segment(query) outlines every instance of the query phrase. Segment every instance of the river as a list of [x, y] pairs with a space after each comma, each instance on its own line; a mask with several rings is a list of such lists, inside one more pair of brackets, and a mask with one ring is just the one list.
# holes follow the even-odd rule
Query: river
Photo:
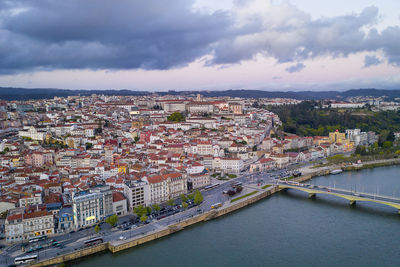
[[[289, 191], [274, 195], [253, 205], [223, 217], [208, 222], [195, 225], [175, 234], [116, 254], [106, 253], [82, 259], [71, 264], [78, 267], [121, 266], [400, 266], [400, 217], [396, 209], [378, 204], [366, 202], [359, 202], [353, 207], [344, 199], [323, 195], [310, 200], [305, 192]], [[372, 193], [400, 197], [400, 165], [315, 178], [309, 183]]]

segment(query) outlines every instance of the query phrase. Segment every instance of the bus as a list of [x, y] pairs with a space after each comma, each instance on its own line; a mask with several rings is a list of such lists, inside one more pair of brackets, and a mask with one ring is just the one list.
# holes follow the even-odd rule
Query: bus
[[204, 190], [207, 190], [205, 191], [210, 190], [220, 185], [219, 183], [214, 183], [216, 184], [209, 185], [204, 187]]
[[47, 236], [45, 235], [41, 236], [38, 236], [29, 238], [29, 243], [32, 243], [37, 242], [42, 240], [46, 240], [47, 238]]
[[28, 255], [20, 257], [16, 257], [14, 260], [15, 265], [24, 264], [34, 261], [35, 261], [39, 258], [38, 257], [35, 253], [35, 255]]
[[233, 183], [232, 186], [232, 187], [236, 188], [234, 187], [241, 187], [242, 186], [242, 182], [235, 182], [237, 183]]
[[87, 240], [84, 242], [84, 246], [88, 247], [93, 246], [98, 244], [103, 243], [103, 239], [101, 238], [95, 238]]
[[222, 203], [216, 203], [212, 205], [211, 204], [211, 209], [216, 209], [222, 206]]

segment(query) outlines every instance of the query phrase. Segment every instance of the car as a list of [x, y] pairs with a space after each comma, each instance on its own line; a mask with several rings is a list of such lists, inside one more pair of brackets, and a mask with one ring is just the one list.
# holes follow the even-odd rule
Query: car
[[126, 240], [126, 237], [122, 236], [120, 236], [119, 239], [122, 240]]

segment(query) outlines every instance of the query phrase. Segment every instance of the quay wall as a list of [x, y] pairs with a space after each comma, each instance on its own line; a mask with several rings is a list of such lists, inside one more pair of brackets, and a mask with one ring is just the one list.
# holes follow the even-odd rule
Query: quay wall
[[108, 247], [108, 243], [104, 243], [91, 247], [78, 250], [65, 254], [55, 257], [40, 261], [30, 265], [30, 266], [34, 266], [36, 267], [54, 265], [73, 260], [90, 255], [103, 251], [104, 251], [109, 248]]
[[107, 250], [108, 250], [114, 253], [140, 245], [169, 235], [184, 229], [184, 228], [195, 224], [201, 222], [207, 221], [230, 213], [252, 204], [279, 191], [278, 186], [268, 187], [268, 190], [262, 190], [261, 188], [257, 194], [250, 196], [227, 207], [222, 207], [216, 210], [212, 210], [171, 225], [164, 229], [149, 233], [141, 237], [133, 239], [113, 241], [100, 244], [94, 247], [77, 250], [73, 252], [62, 255], [31, 264], [30, 266], [38, 267], [52, 265], [73, 260]]

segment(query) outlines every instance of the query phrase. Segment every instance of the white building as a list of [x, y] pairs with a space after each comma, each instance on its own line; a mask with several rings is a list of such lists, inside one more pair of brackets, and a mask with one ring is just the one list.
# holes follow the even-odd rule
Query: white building
[[149, 184], [145, 181], [129, 181], [124, 184], [124, 193], [127, 198], [129, 209], [134, 210], [132, 209], [140, 205], [145, 206], [150, 205], [150, 188]]
[[25, 129], [21, 131], [18, 133], [20, 137], [23, 137], [30, 138], [33, 140], [37, 140], [42, 141], [45, 139], [47, 132], [48, 131], [39, 131], [34, 127], [32, 126], [27, 129]]
[[216, 157], [218, 158], [214, 158], [213, 163], [213, 169], [223, 171], [227, 173], [233, 173], [237, 174], [238, 173], [242, 170], [244, 166], [243, 161], [241, 158], [222, 158]]
[[127, 200], [123, 194], [119, 192], [113, 192], [113, 214], [115, 214], [119, 216], [127, 213]]
[[105, 187], [93, 189], [90, 192], [88, 191], [77, 193], [73, 196], [73, 205], [74, 221], [74, 225], [76, 229], [80, 228], [94, 225], [105, 219], [105, 218], [113, 213], [113, 206], [112, 191], [109, 190], [109, 187]]

